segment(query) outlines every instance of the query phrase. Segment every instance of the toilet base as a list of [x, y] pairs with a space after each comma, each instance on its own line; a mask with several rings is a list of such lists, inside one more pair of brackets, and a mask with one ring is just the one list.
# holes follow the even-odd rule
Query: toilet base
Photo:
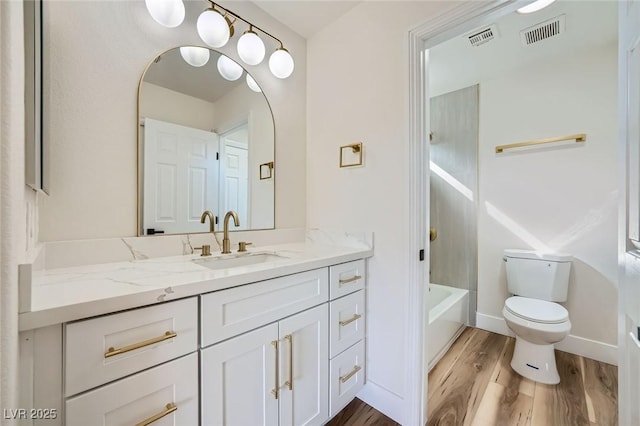
[[560, 383], [560, 378], [557, 369], [553, 344], [544, 344], [542, 345], [534, 344], [516, 336], [516, 342], [514, 352], [511, 363], [511, 368], [522, 376], [540, 383], [554, 385]]

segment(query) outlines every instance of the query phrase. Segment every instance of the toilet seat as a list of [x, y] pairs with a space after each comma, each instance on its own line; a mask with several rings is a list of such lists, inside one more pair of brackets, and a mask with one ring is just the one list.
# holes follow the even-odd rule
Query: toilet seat
[[557, 324], [565, 322], [569, 320], [568, 311], [562, 306], [557, 303], [517, 296], [509, 297], [505, 302], [505, 309], [510, 313], [518, 317], [528, 321], [546, 324]]

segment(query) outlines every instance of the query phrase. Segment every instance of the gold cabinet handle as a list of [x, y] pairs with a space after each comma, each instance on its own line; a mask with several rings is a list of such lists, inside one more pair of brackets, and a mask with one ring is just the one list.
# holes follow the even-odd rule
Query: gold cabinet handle
[[135, 426], [146, 426], [157, 421], [158, 420], [176, 411], [179, 408], [173, 403], [168, 403], [165, 410], [141, 422], [136, 424]]
[[137, 343], [125, 346], [117, 349], [110, 347], [104, 355], [105, 358], [107, 358], [134, 350], [157, 343], [170, 339], [177, 337], [177, 333], [173, 331], [167, 331], [164, 335], [150, 339]]
[[429, 230], [429, 238], [431, 242], [433, 241], [437, 238], [438, 234], [436, 228], [432, 227], [430, 227]]
[[271, 390], [271, 392], [276, 400], [278, 399], [279, 389], [279, 357], [278, 342], [279, 341], [275, 340], [270, 343], [274, 346], [275, 352], [275, 388]]
[[339, 321], [339, 325], [341, 326], [345, 326], [361, 318], [363, 316], [360, 314], [354, 314], [350, 319], [346, 320]]
[[358, 280], [362, 278], [362, 276], [358, 275], [354, 275], [353, 277], [346, 279], [341, 279], [339, 280], [339, 284], [345, 284], [353, 282]]
[[289, 379], [285, 384], [288, 388], [289, 390], [293, 390], [293, 345], [292, 336], [293, 335], [289, 334], [284, 337], [288, 342], [289, 346]]
[[352, 371], [344, 375], [339, 378], [341, 382], [341, 383], [345, 383], [347, 381], [357, 373], [361, 370], [362, 367], [355, 365]]

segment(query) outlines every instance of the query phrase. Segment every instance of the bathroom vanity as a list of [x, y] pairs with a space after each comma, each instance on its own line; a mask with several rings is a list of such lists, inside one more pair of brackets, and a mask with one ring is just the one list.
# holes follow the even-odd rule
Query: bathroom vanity
[[190, 255], [49, 270], [33, 277], [31, 311], [20, 314], [22, 406], [49, 411], [56, 418], [34, 419], [33, 424], [66, 425], [118, 424], [145, 425], [163, 421], [177, 425], [322, 425], [352, 400], [365, 381], [365, 301], [366, 259], [373, 254], [372, 249], [297, 243], [265, 247], [240, 254], [206, 257]]

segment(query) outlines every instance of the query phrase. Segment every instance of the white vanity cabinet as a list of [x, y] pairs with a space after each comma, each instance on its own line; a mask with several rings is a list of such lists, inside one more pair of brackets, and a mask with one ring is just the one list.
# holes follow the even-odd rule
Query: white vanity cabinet
[[315, 261], [313, 269], [280, 270], [287, 275], [260, 281], [249, 281], [209, 292], [201, 290], [179, 299], [92, 317], [25, 330], [21, 334], [21, 381], [29, 384], [22, 397], [25, 407], [53, 409], [57, 417], [46, 420], [33, 419], [19, 424], [68, 426], [101, 424], [107, 426], [125, 425], [234, 426], [322, 426], [355, 397], [365, 381], [365, 259], [336, 264]]
[[[216, 343], [202, 350], [201, 363], [202, 424], [237, 426], [252, 425], [322, 425], [328, 418], [328, 363], [329, 343], [328, 320], [328, 269], [322, 268], [202, 296], [202, 343]], [[234, 334], [238, 335], [220, 343], [217, 342]]]

